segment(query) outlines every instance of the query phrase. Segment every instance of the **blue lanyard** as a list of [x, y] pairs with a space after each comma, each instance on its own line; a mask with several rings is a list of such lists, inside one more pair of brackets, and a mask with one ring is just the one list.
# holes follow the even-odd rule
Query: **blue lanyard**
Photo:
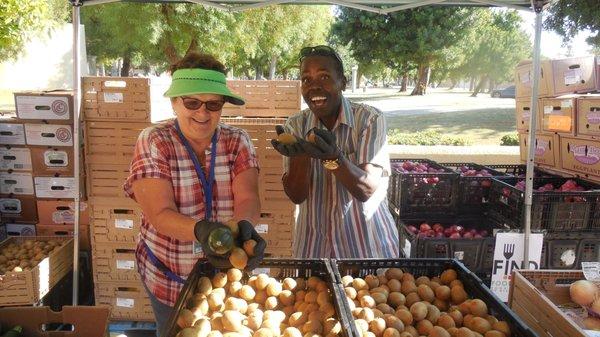
[[181, 131], [179, 124], [176, 119], [175, 124], [178, 134], [190, 157], [194, 165], [194, 167], [201, 181], [205, 198], [205, 219], [210, 221], [212, 217], [212, 196], [215, 177], [216, 146], [217, 144], [217, 131], [215, 130], [211, 140], [212, 143], [211, 148], [211, 153], [209, 177], [208, 180], [193, 149], [190, 144]]

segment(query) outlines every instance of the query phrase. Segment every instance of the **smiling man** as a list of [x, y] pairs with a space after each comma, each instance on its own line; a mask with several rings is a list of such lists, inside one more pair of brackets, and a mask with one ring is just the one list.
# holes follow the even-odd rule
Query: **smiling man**
[[386, 147], [386, 124], [383, 114], [373, 107], [349, 102], [342, 94], [346, 86], [342, 61], [336, 52], [328, 46], [302, 48], [300, 55], [300, 72], [303, 97], [309, 108], [289, 118], [284, 126], [276, 126], [277, 133], [292, 133], [296, 139], [295, 143], [272, 141], [274, 148], [285, 157], [285, 172], [282, 179], [286, 194], [295, 203], [300, 205], [300, 210], [296, 223], [293, 250], [296, 258], [393, 258], [399, 255], [398, 232], [388, 208], [387, 198], [388, 178], [390, 170], [389, 157]]

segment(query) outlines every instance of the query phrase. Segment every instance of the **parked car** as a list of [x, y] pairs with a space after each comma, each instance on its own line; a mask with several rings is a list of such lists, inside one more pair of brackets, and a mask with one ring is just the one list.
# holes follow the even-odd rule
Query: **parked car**
[[491, 97], [498, 98], [515, 98], [515, 86], [513, 85], [507, 87], [503, 89], [497, 89], [492, 91], [491, 93]]

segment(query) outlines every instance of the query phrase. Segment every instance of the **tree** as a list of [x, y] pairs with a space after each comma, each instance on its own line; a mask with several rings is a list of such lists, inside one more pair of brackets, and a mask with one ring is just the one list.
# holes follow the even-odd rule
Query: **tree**
[[411, 95], [424, 95], [430, 79], [431, 66], [442, 58], [444, 49], [451, 47], [459, 41], [462, 35], [471, 26], [473, 10], [468, 8], [448, 7], [423, 7], [384, 15], [361, 11], [349, 8], [341, 8], [339, 17], [331, 31], [342, 44], [348, 44], [354, 58], [360, 62], [370, 62], [378, 60], [397, 70], [400, 74], [405, 74], [413, 68], [417, 68], [416, 85]]
[[2, 0], [0, 3], [0, 61], [14, 59], [22, 53], [25, 43], [35, 36], [47, 32], [59, 24], [67, 22], [68, 14], [68, 2], [57, 0]]
[[586, 41], [593, 46], [600, 46], [600, 6], [597, 0], [558, 0], [552, 4], [544, 21], [544, 27], [554, 31], [563, 37], [563, 41], [566, 43], [580, 31], [587, 29], [593, 33]]

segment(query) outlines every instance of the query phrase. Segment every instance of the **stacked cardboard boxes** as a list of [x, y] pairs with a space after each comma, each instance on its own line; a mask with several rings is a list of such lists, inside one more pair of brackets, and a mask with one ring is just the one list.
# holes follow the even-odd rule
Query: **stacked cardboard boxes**
[[130, 163], [138, 135], [142, 130], [150, 125], [150, 85], [148, 79], [139, 78], [85, 77], [83, 81], [82, 101], [85, 118], [87, 186], [88, 197], [90, 201], [90, 226], [92, 249], [92, 261], [96, 304], [109, 306], [111, 320], [124, 320], [145, 321], [154, 319], [149, 299], [140, 281], [135, 258], [135, 249], [141, 223], [141, 208], [134, 202], [124, 195], [123, 184], [128, 175]]
[[[84, 181], [78, 177], [74, 177], [74, 144], [81, 145], [73, 136], [73, 94], [69, 91], [50, 91], [48, 92], [19, 92], [14, 94], [16, 111], [16, 116], [3, 115], [0, 129], [4, 130], [2, 134], [0, 154], [0, 163], [2, 186], [0, 202], [2, 221], [6, 223], [8, 235], [68, 235], [73, 233], [74, 213], [73, 200], [77, 194], [82, 198], [80, 222], [82, 249], [89, 248], [89, 238], [87, 234], [87, 226], [89, 222], [85, 209]], [[80, 181], [80, 190], [75, 189], [76, 179]]]

